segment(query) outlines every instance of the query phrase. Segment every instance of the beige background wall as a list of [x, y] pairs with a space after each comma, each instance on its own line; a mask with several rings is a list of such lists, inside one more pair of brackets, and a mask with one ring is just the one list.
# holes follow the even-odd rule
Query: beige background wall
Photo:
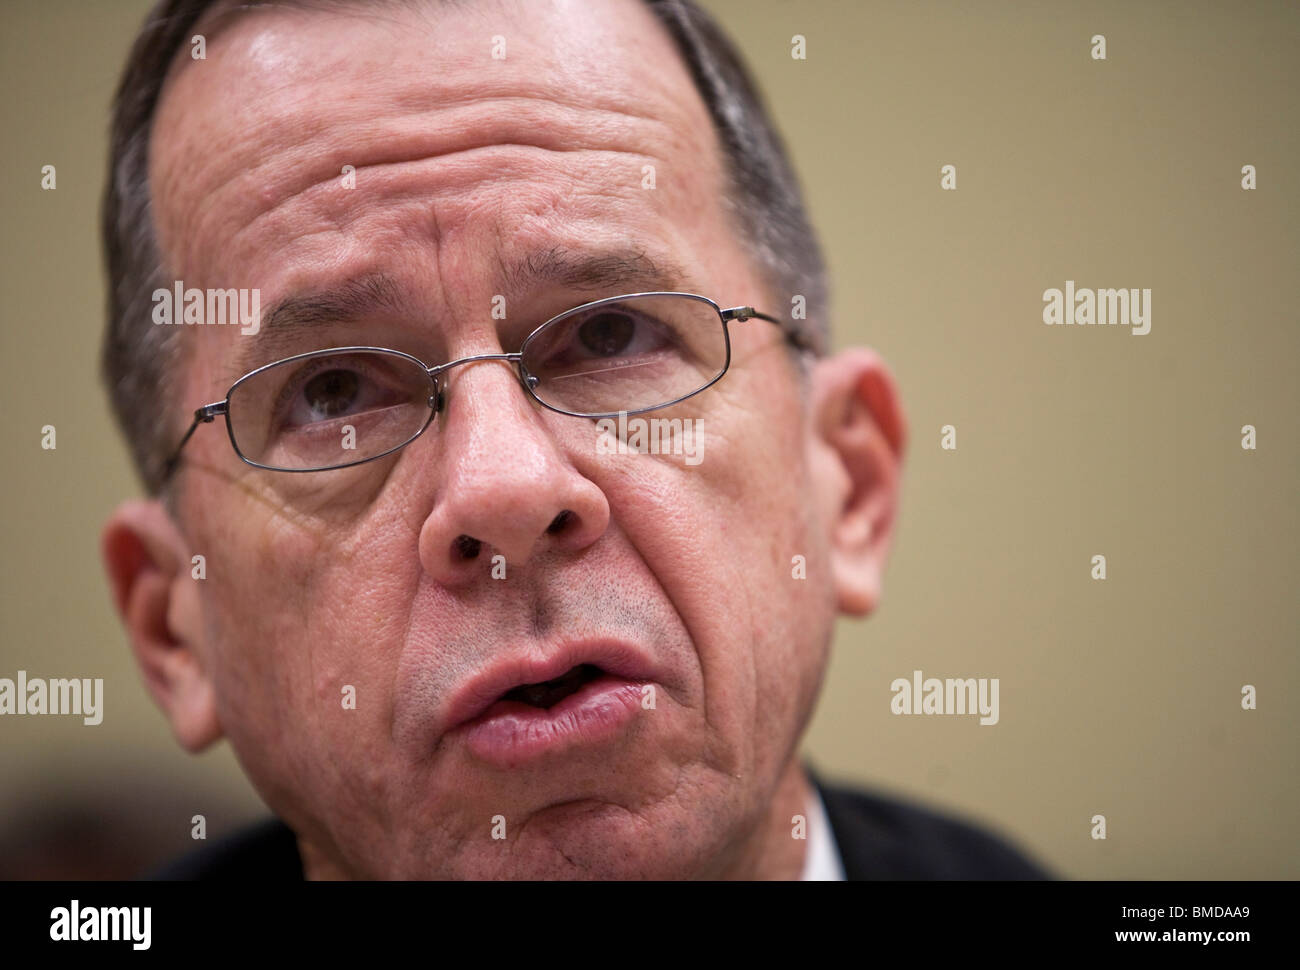
[[[1293, 294], [1300, 252], [1298, 9], [1290, 3], [868, 3], [705, 0], [748, 55], [791, 147], [833, 270], [836, 346], [870, 343], [894, 366], [912, 427], [900, 530], [881, 611], [867, 623], [845, 622], [806, 751], [823, 772], [911, 795], [997, 825], [1062, 874], [1077, 877], [1300, 878], [1297, 724], [1297, 320]], [[3, 139], [0, 396], [3, 436], [0, 675], [105, 677], [106, 721], [92, 729], [71, 718], [0, 718], [0, 868], [37, 853], [50, 871], [119, 871], [141, 855], [187, 847], [189, 814], [207, 813], [211, 836], [261, 810], [227, 747], [195, 759], [177, 749], [136, 676], [98, 564], [98, 529], [115, 502], [137, 490], [96, 376], [104, 294], [97, 233], [109, 96], [145, 4], [22, 0], [0, 8]], [[1044, 326], [1041, 292], [1070, 278], [1081, 286], [1152, 288], [1152, 332]], [[889, 683], [917, 669], [931, 677], [999, 677], [1001, 723], [983, 728], [970, 718], [892, 716]], [[57, 165], [57, 190], [40, 191], [41, 165]], [[957, 191], [940, 191], [939, 168], [957, 166]], [[1257, 686], [1259, 710], [1241, 710], [1241, 685]], [[1090, 839], [1090, 817], [1107, 815], [1108, 840]], [[957, 427], [957, 450], [940, 450], [940, 426]], [[1258, 428], [1258, 450], [1240, 448], [1241, 425]], [[1242, 165], [1256, 165], [1258, 190], [1241, 190]], [[57, 450], [40, 449], [42, 425], [57, 426]], [[791, 35], [807, 37], [807, 60], [790, 58]], [[1105, 582], [1089, 578], [1092, 555], [1108, 559]], [[1106, 35], [1107, 60], [1090, 58], [1090, 37]]]

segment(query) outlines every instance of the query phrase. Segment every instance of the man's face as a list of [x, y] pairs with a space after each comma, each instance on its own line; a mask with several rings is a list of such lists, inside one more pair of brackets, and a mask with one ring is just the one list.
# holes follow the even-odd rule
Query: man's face
[[[757, 320], [731, 325], [732, 368], [716, 386], [659, 416], [702, 420], [704, 460], [692, 465], [680, 454], [608, 454], [598, 449], [595, 422], [538, 408], [501, 360], [451, 370], [445, 408], [422, 437], [393, 456], [349, 469], [299, 475], [258, 470], [239, 462], [220, 428], [201, 429], [187, 447], [177, 514], [192, 553], [207, 557], [191, 632], [223, 731], [267, 802], [338, 872], [364, 877], [714, 876], [751, 867], [773, 792], [788, 770], [820, 684], [835, 602], [824, 576], [828, 524], [817, 519], [801, 384], [776, 327]], [[523, 335], [560, 310], [615, 293], [675, 288], [785, 316], [790, 303], [754, 271], [720, 202], [724, 170], [707, 112], [669, 38], [636, 0], [602, 3], [492, 3], [346, 11], [253, 10], [208, 33], [206, 61], [182, 57], [159, 108], [151, 162], [156, 221], [169, 275], [190, 287], [259, 287], [264, 325], [256, 336], [232, 327], [187, 327], [180, 414], [221, 397], [252, 367], [308, 350], [360, 344], [401, 349], [429, 363], [518, 349]], [[567, 669], [571, 660], [603, 670], [587, 706], [503, 715], [485, 729], [456, 724], [478, 677]], [[328, 309], [277, 329], [266, 308], [383, 275], [388, 298], [349, 319]], [[627, 271], [604, 283], [507, 272], [549, 252]], [[792, 576], [793, 556], [807, 559], [808, 582]], [[505, 296], [506, 319], [493, 319], [495, 296]], [[506, 578], [493, 578], [495, 556], [504, 556]]]

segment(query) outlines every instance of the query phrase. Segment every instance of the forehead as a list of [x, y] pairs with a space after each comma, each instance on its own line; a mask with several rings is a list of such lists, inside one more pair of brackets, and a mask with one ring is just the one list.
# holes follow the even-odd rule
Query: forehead
[[680, 261], [723, 241], [720, 158], [709, 116], [670, 38], [639, 0], [588, 2], [474, 2], [247, 9], [206, 22], [207, 58], [196, 62], [181, 50], [160, 103], [151, 145], [150, 172], [156, 227], [170, 273], [201, 285], [261, 287], [264, 301], [369, 271], [402, 278], [401, 260], [436, 270], [436, 289], [450, 302], [447, 280], [490, 288], [491, 268], [558, 242], [570, 248], [616, 243]]

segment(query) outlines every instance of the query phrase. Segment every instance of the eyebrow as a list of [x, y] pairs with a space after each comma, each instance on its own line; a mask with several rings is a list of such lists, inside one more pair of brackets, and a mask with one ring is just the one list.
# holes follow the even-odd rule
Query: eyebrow
[[320, 291], [288, 297], [277, 302], [261, 319], [258, 334], [236, 357], [236, 369], [239, 375], [284, 356], [283, 350], [290, 347], [303, 333], [323, 324], [354, 321], [384, 310], [400, 313], [411, 310], [397, 283], [388, 275], [381, 273], [367, 273]]
[[640, 249], [623, 249], [599, 252], [576, 251], [558, 246], [553, 246], [548, 249], [532, 253], [508, 268], [504, 275], [508, 287], [517, 295], [543, 284], [560, 285], [581, 291], [597, 291], [618, 287], [674, 289], [688, 284], [689, 274], [673, 260], [662, 256], [657, 262]]
[[[609, 291], [608, 296], [639, 291], [692, 289], [691, 275], [669, 257], [652, 258], [642, 249], [626, 248], [603, 251], [581, 251], [557, 245], [533, 252], [511, 264], [502, 264], [500, 282], [509, 301], [519, 299], [544, 286], [558, 286], [583, 292]], [[288, 347], [305, 332], [323, 324], [353, 322], [382, 311], [408, 315], [418, 313], [393, 277], [380, 272], [355, 277], [319, 291], [287, 297], [277, 302], [262, 318], [256, 343], [237, 356], [239, 374], [283, 356], [276, 349]]]

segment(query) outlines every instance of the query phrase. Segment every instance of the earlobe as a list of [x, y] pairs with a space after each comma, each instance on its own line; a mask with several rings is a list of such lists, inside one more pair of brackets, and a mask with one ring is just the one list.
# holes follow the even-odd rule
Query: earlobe
[[824, 450], [819, 472], [826, 485], [832, 574], [839, 610], [862, 617], [873, 612], [879, 602], [885, 565], [892, 540], [899, 499], [902, 461], [906, 443], [906, 426], [895, 382], [878, 354], [857, 347], [818, 362], [813, 383], [813, 417], [817, 437]]
[[189, 751], [199, 752], [221, 737], [212, 683], [203, 661], [198, 598], [181, 534], [159, 501], [130, 501], [119, 506], [102, 531], [101, 550], [116, 604], [146, 687], [167, 717], [178, 742]]

